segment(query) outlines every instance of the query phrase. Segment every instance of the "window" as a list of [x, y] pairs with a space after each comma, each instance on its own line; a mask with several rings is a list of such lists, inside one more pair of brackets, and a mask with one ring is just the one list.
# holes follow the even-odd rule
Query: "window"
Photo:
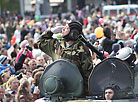
[[136, 10], [131, 8], [130, 11], [130, 13], [136, 13]]
[[104, 15], [108, 15], [108, 10], [105, 10], [104, 13]]
[[110, 14], [112, 15], [116, 15], [117, 14], [117, 10], [110, 10]]
[[120, 15], [123, 11], [126, 15], [127, 12], [127, 9], [120, 9], [119, 12]]
[[136, 8], [137, 14], [138, 12], [138, 8]]

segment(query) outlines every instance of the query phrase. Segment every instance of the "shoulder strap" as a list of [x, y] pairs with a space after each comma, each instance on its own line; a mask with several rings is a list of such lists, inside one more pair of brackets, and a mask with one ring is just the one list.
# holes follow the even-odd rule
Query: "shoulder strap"
[[85, 45], [83, 45], [83, 47], [84, 51], [88, 54], [90, 54], [89, 48]]

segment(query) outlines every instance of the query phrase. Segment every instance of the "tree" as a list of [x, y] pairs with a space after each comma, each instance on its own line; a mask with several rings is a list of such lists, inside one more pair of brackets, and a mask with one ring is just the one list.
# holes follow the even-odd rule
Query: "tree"
[[20, 7], [19, 0], [0, 0], [0, 4], [1, 10], [2, 11], [6, 8], [8, 11], [13, 12], [17, 11], [18, 13], [20, 11]]

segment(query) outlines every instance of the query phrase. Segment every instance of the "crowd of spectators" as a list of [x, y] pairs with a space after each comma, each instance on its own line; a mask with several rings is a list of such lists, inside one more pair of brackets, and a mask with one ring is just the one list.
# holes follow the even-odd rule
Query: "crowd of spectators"
[[[46, 66], [52, 63], [52, 59], [47, 55], [41, 51], [38, 47], [36, 43], [42, 33], [46, 30], [52, 27], [60, 25], [65, 25], [68, 21], [72, 20], [76, 20], [80, 21], [83, 25], [83, 32], [85, 36], [92, 44], [94, 46], [100, 51], [104, 51], [104, 54], [107, 58], [115, 56], [119, 49], [126, 47], [130, 47], [134, 52], [137, 59], [138, 49], [138, 18], [137, 14], [134, 21], [130, 21], [128, 15], [122, 14], [112, 17], [108, 16], [103, 18], [99, 12], [101, 7], [95, 9], [93, 5], [88, 5], [80, 10], [76, 9], [76, 11], [72, 13], [68, 13], [60, 19], [57, 17], [42, 19], [38, 17], [33, 18], [31, 17], [26, 17], [22, 18], [21, 16], [13, 14], [5, 14], [1, 15], [0, 20], [0, 101], [5, 102], [34, 102], [34, 100], [38, 99], [43, 96], [38, 88], [40, 83], [40, 77]], [[92, 51], [93, 66], [97, 65], [101, 60], [97, 58], [96, 54]], [[102, 26], [103, 31], [102, 31], [104, 35], [98, 38], [99, 34], [96, 34], [95, 29]], [[136, 65], [138, 60], [136, 60], [135, 63]], [[102, 22], [100, 22], [102, 18]]]

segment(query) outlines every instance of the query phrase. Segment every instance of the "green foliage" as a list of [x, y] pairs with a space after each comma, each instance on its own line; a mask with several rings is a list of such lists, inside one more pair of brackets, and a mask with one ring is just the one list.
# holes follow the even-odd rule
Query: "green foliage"
[[15, 11], [19, 12], [20, 10], [20, 0], [0, 0], [0, 5], [2, 12], [5, 8], [9, 11], [12, 12], [17, 12]]

